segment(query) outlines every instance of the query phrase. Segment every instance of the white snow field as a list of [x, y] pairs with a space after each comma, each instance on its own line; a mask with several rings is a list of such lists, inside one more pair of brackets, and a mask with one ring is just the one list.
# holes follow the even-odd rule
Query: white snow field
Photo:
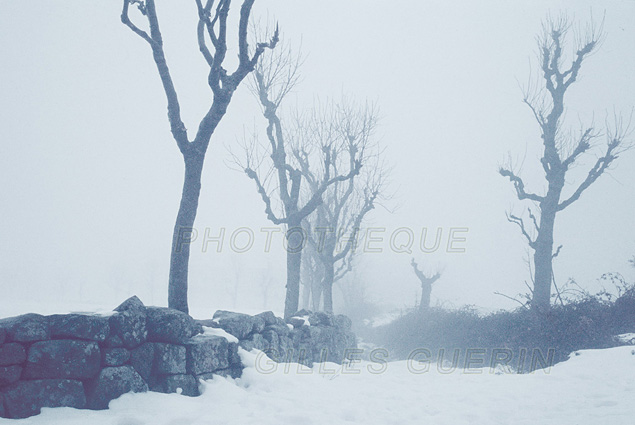
[[[44, 408], [41, 415], [21, 420], [5, 420], [1, 423], [56, 425], [108, 425], [269, 424], [318, 425], [337, 424], [450, 424], [484, 424], [635, 425], [635, 346], [625, 346], [603, 350], [585, 350], [548, 370], [522, 375], [483, 369], [478, 374], [456, 369], [453, 373], [440, 373], [432, 363], [427, 372], [418, 374], [409, 370], [407, 361], [389, 362], [379, 374], [380, 364], [361, 362], [344, 369], [334, 364], [316, 365], [313, 369], [299, 368], [297, 364], [275, 366], [253, 352], [242, 352], [243, 361], [248, 365], [241, 379], [215, 378], [202, 384], [203, 396], [193, 398], [172, 394], [149, 393], [125, 395], [111, 402], [109, 410], [101, 411], [78, 410], [70, 408]], [[410, 369], [420, 370], [424, 365], [412, 362]]]

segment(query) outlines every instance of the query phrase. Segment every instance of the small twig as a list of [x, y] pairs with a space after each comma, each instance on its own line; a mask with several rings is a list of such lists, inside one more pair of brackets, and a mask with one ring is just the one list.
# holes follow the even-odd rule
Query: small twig
[[499, 292], [494, 292], [494, 294], [505, 297], [506, 298], [516, 302], [520, 304], [523, 308], [528, 309], [526, 303], [519, 300], [518, 299], [507, 295]]

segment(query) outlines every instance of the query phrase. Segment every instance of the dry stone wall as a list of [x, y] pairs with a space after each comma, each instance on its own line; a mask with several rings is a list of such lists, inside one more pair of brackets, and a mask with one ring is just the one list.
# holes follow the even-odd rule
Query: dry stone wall
[[29, 314], [0, 320], [0, 417], [22, 418], [38, 414], [42, 407], [69, 407], [106, 410], [110, 401], [125, 393], [152, 391], [168, 393], [179, 392], [188, 396], [199, 396], [199, 381], [218, 375], [239, 378], [244, 367], [238, 354], [238, 348], [262, 350], [276, 362], [299, 362], [309, 366], [320, 361], [342, 362], [350, 349], [357, 347], [349, 318], [320, 312], [301, 311], [286, 322], [269, 311], [255, 316], [218, 310], [210, 320], [195, 320], [185, 313], [167, 308], [146, 306], [136, 297], [132, 297], [115, 309], [111, 315], [75, 314], [45, 316]]

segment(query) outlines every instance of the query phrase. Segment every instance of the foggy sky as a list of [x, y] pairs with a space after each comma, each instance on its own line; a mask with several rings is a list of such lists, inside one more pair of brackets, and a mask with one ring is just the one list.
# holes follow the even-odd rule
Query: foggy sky
[[[535, 36], [546, 13], [564, 10], [580, 21], [605, 18], [606, 39], [600, 49], [585, 61], [579, 78], [566, 98], [567, 122], [575, 129], [594, 120], [599, 128], [614, 109], [629, 115], [635, 100], [634, 1], [502, 2], [414, 2], [257, 0], [252, 16], [278, 21], [284, 38], [306, 54], [301, 83], [286, 104], [290, 108], [310, 106], [314, 99], [336, 98], [343, 94], [375, 102], [382, 112], [378, 135], [392, 166], [391, 189], [394, 199], [371, 214], [367, 225], [386, 229], [382, 252], [365, 254], [358, 265], [358, 277], [368, 284], [368, 298], [390, 309], [413, 306], [419, 285], [409, 263], [413, 256], [421, 264], [445, 270], [432, 293], [432, 302], [450, 306], [474, 304], [487, 309], [515, 307], [513, 303], [492, 293], [498, 291], [513, 295], [524, 290], [526, 245], [517, 228], [506, 221], [505, 211], [521, 212], [530, 204], [517, 201], [511, 183], [498, 175], [497, 168], [511, 154], [532, 191], [542, 191], [539, 128], [522, 100], [521, 86], [537, 76]], [[183, 160], [168, 129], [165, 98], [147, 45], [119, 22], [120, 2], [0, 0], [1, 114], [0, 149], [0, 314], [31, 310], [49, 312], [52, 298], [72, 308], [109, 308], [135, 293], [147, 304], [165, 305], [171, 236], [182, 186]], [[271, 252], [265, 253], [263, 227], [271, 227], [252, 181], [228, 167], [227, 147], [235, 146], [245, 129], [265, 127], [256, 101], [242, 85], [212, 139], [205, 166], [196, 226], [201, 237], [207, 227], [214, 236], [225, 228], [224, 250], [219, 254], [212, 243], [205, 254], [195, 242], [190, 263], [190, 303], [194, 316], [210, 316], [217, 307], [282, 310], [285, 266], [281, 234], [274, 235]], [[565, 246], [553, 265], [559, 285], [572, 276], [588, 290], [599, 290], [597, 279], [605, 272], [621, 272], [632, 281], [635, 274], [626, 261], [635, 254], [635, 153], [624, 153], [609, 174], [601, 177], [578, 201], [557, 216], [555, 242]], [[179, 95], [185, 124], [192, 133], [212, 100], [206, 81], [206, 66], [195, 45], [196, 12], [193, 2], [161, 2], [157, 4], [168, 60]], [[388, 238], [399, 228], [411, 228], [416, 236], [412, 254], [391, 252]], [[246, 253], [235, 253], [228, 244], [232, 232], [244, 226], [254, 230], [254, 247]], [[417, 246], [423, 228], [444, 230], [441, 248], [434, 254], [423, 254]], [[449, 229], [465, 228], [464, 253], [446, 253]], [[591, 154], [571, 173], [578, 184], [596, 158]], [[273, 277], [266, 304], [261, 291], [268, 276]]]

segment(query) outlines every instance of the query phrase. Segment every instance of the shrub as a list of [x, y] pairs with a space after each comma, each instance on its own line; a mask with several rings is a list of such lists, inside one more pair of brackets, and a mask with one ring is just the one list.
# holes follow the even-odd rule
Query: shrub
[[572, 352], [583, 349], [607, 348], [621, 344], [613, 335], [635, 331], [635, 284], [622, 287], [617, 298], [607, 296], [605, 292], [594, 295], [585, 293], [575, 299], [570, 298], [558, 305], [554, 305], [548, 313], [538, 314], [526, 308], [520, 308], [514, 311], [501, 311], [484, 316], [480, 315], [470, 306], [455, 310], [432, 308], [425, 312], [412, 310], [377, 330], [376, 335], [379, 343], [387, 348], [398, 358], [405, 359], [415, 350], [422, 348], [429, 350], [435, 360], [439, 360], [439, 352], [445, 355], [442, 360], [448, 361], [447, 352], [458, 350], [458, 361], [462, 363], [469, 349], [484, 351], [488, 360], [496, 350], [505, 350], [514, 356], [511, 365], [515, 365], [518, 372], [530, 371], [544, 365], [520, 362], [527, 353], [539, 352], [544, 359], [548, 359], [549, 366], [567, 359]]

